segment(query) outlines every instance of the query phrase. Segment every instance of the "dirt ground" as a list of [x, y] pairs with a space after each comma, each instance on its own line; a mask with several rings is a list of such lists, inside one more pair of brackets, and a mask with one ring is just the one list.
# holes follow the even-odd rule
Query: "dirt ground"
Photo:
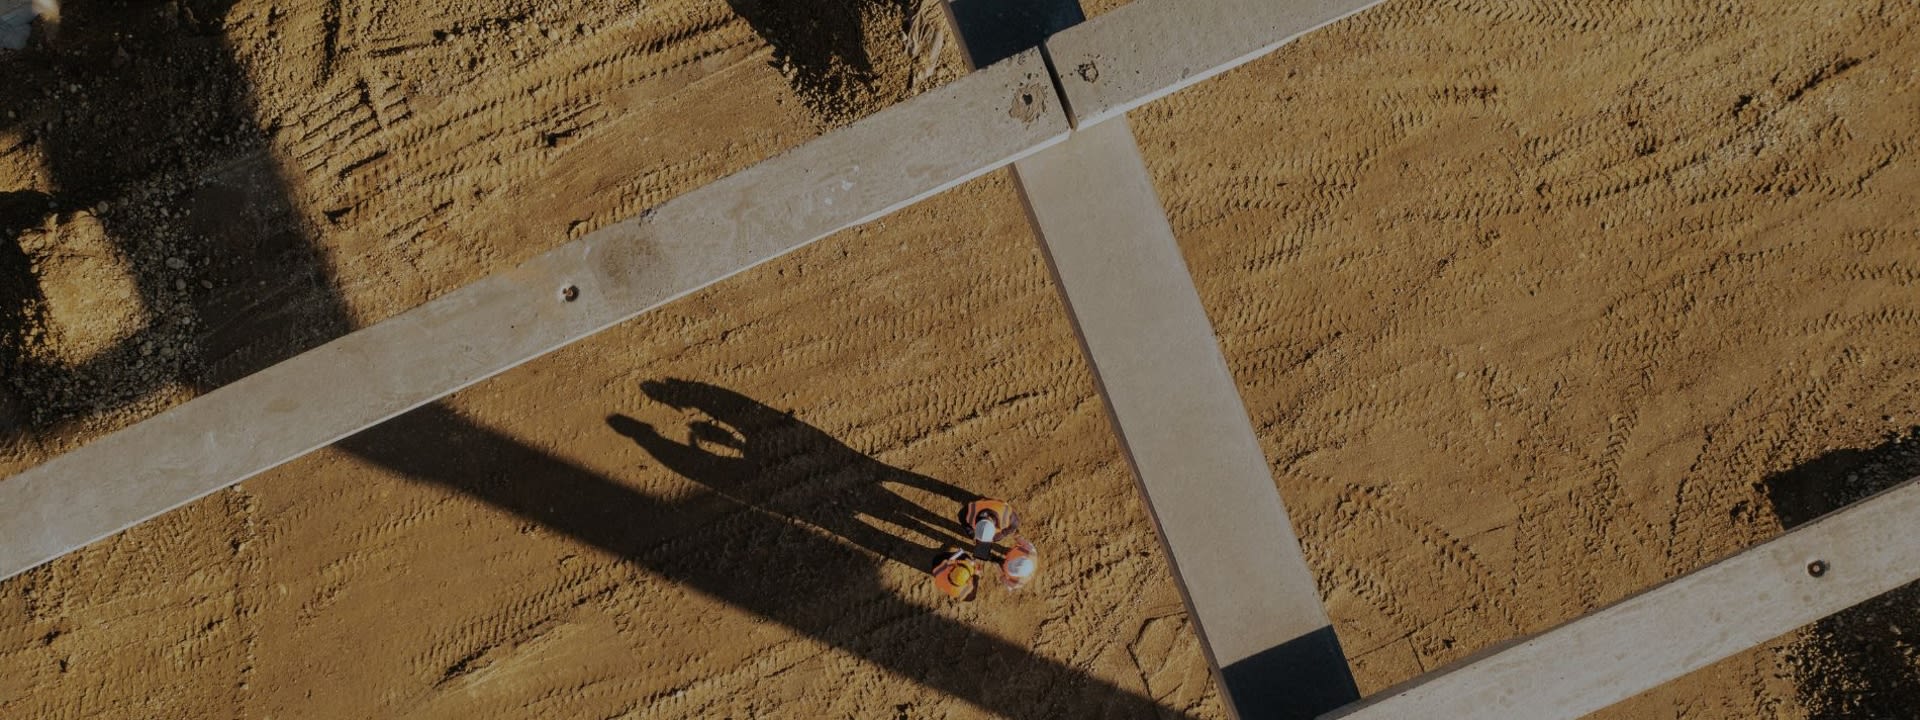
[[[1132, 114], [1134, 125], [1360, 682], [1369, 693], [1517, 634], [1545, 629], [1920, 472], [1920, 161], [1920, 10], [1908, 3], [1634, 1], [1589, 4], [1391, 0], [1267, 58]], [[0, 585], [0, 717], [1222, 717], [1220, 701], [1010, 184], [998, 173], [773, 263]], [[9, 473], [710, 181], [961, 74], [936, 5], [903, 0], [418, 3], [187, 0], [100, 5], [68, 1], [55, 39], [0, 59], [0, 473]], [[1910, 587], [1604, 711], [1604, 718], [1907, 717], [1920, 705], [1919, 590]], [[1046, 562], [1037, 588], [953, 605], [926, 584], [923, 565], [958, 530], [943, 521], [975, 493], [1018, 501]]]

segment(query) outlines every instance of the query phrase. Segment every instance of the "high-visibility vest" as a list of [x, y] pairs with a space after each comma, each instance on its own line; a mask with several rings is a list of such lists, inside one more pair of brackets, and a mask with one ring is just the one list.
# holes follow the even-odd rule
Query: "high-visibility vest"
[[969, 535], [973, 534], [974, 528], [980, 518], [987, 513], [992, 513], [995, 519], [999, 535], [1005, 535], [1017, 530], [1018, 520], [1010, 504], [1001, 500], [984, 498], [968, 503], [965, 514], [965, 524]]
[[[964, 552], [958, 552], [950, 556], [933, 570], [933, 582], [943, 593], [956, 600], [971, 600], [978, 586], [978, 571], [973, 565], [972, 555]], [[955, 582], [952, 576], [953, 571], [963, 566], [974, 572], [965, 584]]]
[[[1021, 538], [1011, 546], [1005, 553], [1001, 567], [1001, 580], [1008, 589], [1019, 589], [1037, 575], [1039, 563], [1035, 549], [1031, 542]], [[1018, 578], [1007, 571], [1007, 567], [1015, 560], [1024, 557], [1030, 559], [1034, 565], [1034, 571], [1026, 578]]]

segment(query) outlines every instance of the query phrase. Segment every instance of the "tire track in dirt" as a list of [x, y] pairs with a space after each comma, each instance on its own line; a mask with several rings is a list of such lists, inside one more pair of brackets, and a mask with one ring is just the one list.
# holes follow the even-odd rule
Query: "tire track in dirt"
[[[831, 240], [802, 252], [785, 270], [759, 273], [775, 292], [708, 290], [671, 313], [525, 368], [530, 387], [464, 410], [475, 424], [526, 433], [527, 446], [572, 454], [662, 496], [689, 498], [688, 486], [609, 431], [581, 433], [568, 423], [599, 425], [605, 411], [632, 412], [666, 428], [694, 417], [645, 408], [649, 402], [619, 386], [693, 370], [776, 391], [758, 398], [822, 424], [827, 433], [885, 462], [1020, 499], [1053, 570], [1035, 591], [956, 608], [937, 601], [921, 569], [874, 559], [877, 586], [837, 600], [835, 623], [865, 646], [910, 657], [923, 654], [931, 616], [956, 614], [1080, 671], [1103, 675], [1203, 717], [1215, 712], [1196, 645], [1175, 644], [1148, 689], [1128, 647], [1148, 613], [1161, 617], [1179, 606], [1122, 466], [1112, 459], [1102, 416], [1055, 301], [1004, 180], [989, 189], [963, 189], [947, 211], [849, 235], [860, 251], [844, 259]], [[524, 566], [536, 578], [488, 601], [432, 610], [433, 627], [409, 628], [387, 621], [351, 633], [396, 648], [423, 647], [379, 706], [457, 715], [468, 694], [523, 698], [512, 707], [588, 712], [777, 714], [797, 706], [856, 715], [876, 707], [909, 707], [925, 713], [963, 706], [956, 699], [879, 674], [858, 653], [843, 653], [644, 574], [590, 562], [595, 577], [622, 577], [612, 594], [556, 616], [509, 597], [554, 586], [539, 562], [568, 543], [501, 527], [499, 534], [538, 549], [488, 561], [489, 574]], [[701, 520], [637, 551], [637, 562], [672, 574], [689, 565], [736, 564], [743, 578], [768, 577], [780, 586], [844, 586], [844, 581], [751, 561], [756, 549], [824, 534], [816, 520], [846, 488], [838, 464], [820, 464], [776, 437], [767, 472], [800, 481], [750, 498], [757, 504], [799, 517], [772, 529], [759, 508], [719, 512], [690, 504]], [[338, 632], [341, 617], [358, 617], [383, 590], [377, 576], [420, 563], [382, 562], [367, 564], [352, 596], [310, 622], [278, 625], [276, 644]], [[1044, 698], [1038, 712], [1102, 714], [1128, 707], [1059, 676], [1041, 675], [1025, 686], [1014, 672], [1002, 692]], [[605, 405], [569, 411], [549, 383], [574, 383], [581, 362], [615, 373]], [[439, 516], [404, 531], [429, 543], [413, 552], [443, 552], [432, 536], [480, 538], [492, 512], [479, 506], [476, 517]], [[871, 334], [814, 333], [807, 322], [823, 317], [894, 319]], [[989, 241], [952, 243], [945, 228], [983, 208]], [[602, 615], [621, 617], [615, 645], [567, 630]], [[533, 658], [589, 657], [579, 670], [537, 671]], [[824, 683], [853, 690], [832, 700], [797, 690]], [[528, 427], [525, 418], [556, 410], [575, 419]], [[1108, 458], [1079, 451], [1089, 437], [1102, 439]], [[820, 378], [861, 378], [859, 394]], [[908, 262], [929, 252], [950, 255], [951, 263]], [[471, 551], [454, 551], [434, 564], [458, 566]], [[914, 496], [933, 511], [951, 514], [939, 498]], [[927, 610], [901, 615], [896, 594]], [[912, 239], [904, 253], [890, 253], [902, 230]], [[369, 510], [348, 505], [325, 511], [353, 517]], [[966, 282], [941, 281], [956, 268], [969, 268]], [[431, 687], [449, 668], [464, 670], [437, 690]], [[371, 707], [328, 694], [335, 708]], [[1075, 537], [1102, 538], [1081, 548]], [[1033, 367], [1068, 370], [1035, 375]]]
[[[1858, 447], [1915, 405], [1912, 347], [1913, 141], [1898, 104], [1918, 88], [1910, 7], [1677, 1], [1615, 4], [1390, 2], [1248, 67], [1136, 112], [1134, 124], [1363, 686], [1379, 687], [1523, 631], [1537, 630], [1770, 533], [1754, 479], [1835, 447]], [[1218, 699], [1010, 187], [995, 177], [769, 265], [457, 396], [451, 415], [676, 510], [636, 519], [626, 555], [611, 553], [457, 491], [325, 451], [18, 580], [0, 592], [0, 699], [0, 713], [133, 713], [151, 696], [191, 708], [362, 716], [976, 716], [985, 702], [1032, 696], [1038, 716], [1128, 715], [1073, 674], [1022, 675], [1018, 658], [995, 657], [972, 700], [936, 691], [972, 677], [919, 663], [991, 637], [1194, 718], [1219, 716]], [[641, 7], [515, 6], [487, 11], [343, 7], [329, 25], [324, 3], [241, 4], [228, 28], [262, 93], [259, 112], [357, 317], [373, 319], [797, 143], [830, 124], [799, 99], [750, 28], [715, 1]], [[920, 568], [879, 556], [828, 529], [862, 525], [917, 538], [898, 521], [840, 512], [852, 461], [771, 442], [768, 474], [791, 481], [733, 503], [607, 427], [616, 412], [688, 439], [701, 415], [660, 406], [639, 385], [671, 376], [712, 383], [784, 412], [873, 461], [1021, 503], [1048, 569], [1030, 592], [959, 605], [939, 601]], [[1762, 649], [1618, 707], [1614, 715], [1769, 716], [1792, 702], [1783, 667]], [[475, 460], [480, 490], [548, 481], [512, 461], [524, 453], [466, 436], [409, 438], [425, 452]], [[907, 52], [874, 50], [901, 88], [923, 89]], [[756, 613], [789, 593], [806, 632]], [[902, 500], [944, 516], [951, 500], [903, 487]], [[982, 633], [930, 648], [929, 637], [958, 625]], [[739, 577], [692, 590], [716, 566]], [[784, 547], [832, 548], [796, 563]]]
[[[1912, 200], [1911, 130], [1889, 123], [1916, 87], [1913, 42], [1888, 31], [1914, 21], [1910, 8], [1681, 1], [1587, 6], [1563, 3], [1388, 3], [1305, 39], [1270, 58], [1136, 112], [1135, 125], [1176, 228], [1349, 649], [1388, 651], [1414, 631], [1460, 640], [1450, 654], [1413, 646], [1422, 667], [1589, 610], [1770, 534], [1754, 482], [1826, 443], [1855, 443], [1912, 398], [1912, 370], [1888, 361], [1913, 327], [1906, 253], [1873, 252], [1860, 238], [1863, 231], [1894, 247], [1913, 224], [1898, 208]], [[1615, 710], [1625, 718], [1681, 697], [1706, 716], [1743, 717], [1790, 702], [1790, 687], [1754, 679], [1779, 668], [1763, 649]], [[1422, 669], [1386, 660], [1359, 664], [1363, 688], [1387, 685]], [[1453, 602], [1436, 602], [1423, 589], [1460, 588]], [[1504, 612], [1513, 629], [1476, 632]], [[1460, 597], [1492, 603], [1460, 613]], [[1405, 506], [1361, 510], [1380, 497]]]

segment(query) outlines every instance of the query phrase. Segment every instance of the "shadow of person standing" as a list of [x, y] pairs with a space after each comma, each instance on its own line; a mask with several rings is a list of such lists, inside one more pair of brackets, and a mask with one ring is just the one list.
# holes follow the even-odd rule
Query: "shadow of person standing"
[[[49, 432], [43, 423], [120, 409], [171, 383], [208, 391], [346, 332], [352, 321], [332, 280], [321, 240], [298, 211], [257, 117], [250, 81], [223, 38], [227, 0], [66, 2], [58, 46], [9, 56], [0, 88], [0, 137], [14, 137], [46, 167], [47, 186], [5, 194], [0, 202], [0, 322], [24, 327], [49, 286], [16, 241], [25, 228], [88, 226], [124, 264], [144, 321], [111, 348], [75, 365], [43, 363], [9, 353], [9, 385], [27, 389], [28, 434]], [[762, 505], [747, 505], [705, 491], [684, 502], [665, 502], [462, 417], [441, 403], [430, 404], [341, 441], [338, 448], [412, 479], [450, 489], [618, 556], [624, 561], [1000, 716], [1135, 717], [1174, 713], [1151, 698], [895, 595], [871, 555], [815, 529], [840, 529], [883, 554], [912, 552], [851, 513], [816, 513], [830, 489], [850, 488], [849, 506], [934, 537], [939, 519], [858, 485], [881, 483], [915, 487], [961, 501], [957, 489], [865, 458], [812, 428], [717, 388], [666, 383], [658, 396], [710, 408], [715, 421], [699, 428], [703, 444], [724, 441], [720, 420], [740, 429], [735, 450], [762, 458], [770, 427], [798, 466], [840, 469], [788, 492], [763, 480], [799, 477], [782, 465], [766, 477], [684, 453], [681, 466]], [[929, 648], [966, 648], [977, 663], [961, 664]], [[297, 663], [298, 649], [262, 647], [265, 652]], [[988, 668], [1017, 668], [1005, 682], [986, 676]], [[97, 686], [69, 686], [72, 692], [104, 692]], [[849, 612], [847, 597], [864, 599]]]
[[[943, 548], [969, 546], [955, 519], [958, 508], [979, 497], [947, 483], [887, 465], [857, 452], [817, 428], [730, 390], [692, 381], [670, 379], [642, 383], [643, 393], [663, 405], [705, 416], [688, 424], [686, 443], [670, 439], [648, 424], [618, 413], [607, 418], [608, 426], [635, 442], [672, 471], [707, 487], [716, 494], [832, 533], [881, 556], [925, 571]], [[935, 512], [900, 494], [907, 487], [953, 503], [953, 512]], [[909, 538], [891, 532], [886, 526], [901, 528]]]
[[[1039, 652], [1024, 642], [1005, 638], [928, 607], [899, 589], [866, 544], [842, 542], [829, 533], [860, 521], [847, 510], [858, 505], [888, 515], [893, 487], [919, 487], [958, 504], [968, 495], [950, 486], [864, 457], [815, 427], [731, 391], [700, 383], [667, 381], [643, 386], [661, 403], [709, 414], [687, 426], [690, 442], [667, 440], [642, 421], [618, 414], [607, 423], [669, 469], [688, 474], [703, 487], [672, 500], [639, 490], [631, 478], [601, 474], [461, 419], [443, 405], [429, 405], [346, 441], [358, 456], [424, 482], [444, 486], [608, 553], [659, 577], [844, 652], [900, 678], [958, 698], [992, 715], [1010, 717], [1190, 717], [1188, 712]], [[911, 542], [880, 540], [924, 572], [930, 566]], [[928, 601], [938, 596], [931, 586], [913, 589]], [[844, 503], [829, 515], [829, 498]], [[857, 528], [853, 535], [876, 540]], [[736, 462], [751, 455], [757, 464]]]

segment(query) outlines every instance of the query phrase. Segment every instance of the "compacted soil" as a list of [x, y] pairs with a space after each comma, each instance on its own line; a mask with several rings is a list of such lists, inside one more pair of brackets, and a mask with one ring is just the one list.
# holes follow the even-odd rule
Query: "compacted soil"
[[[1388, 2], [1130, 117], [1364, 692], [1377, 691], [1515, 635], [1549, 628], [1920, 472], [1920, 8], [1901, 2]], [[996, 173], [868, 226], [841, 234], [0, 585], [0, 714], [9, 717], [1223, 717], [1223, 707], [1011, 183]], [[937, 5], [901, 0], [404, 3], [178, 0], [101, 8], [70, 1], [27, 49], [0, 55], [0, 475], [13, 473], [343, 333], [369, 324], [957, 77], [963, 71]], [[1906, 717], [1920, 702], [1911, 588], [1735, 657], [1602, 713], [1617, 718]], [[958, 539], [957, 503], [981, 493], [1014, 499], [1045, 560], [1035, 588], [951, 604], [925, 581], [930, 557]]]

